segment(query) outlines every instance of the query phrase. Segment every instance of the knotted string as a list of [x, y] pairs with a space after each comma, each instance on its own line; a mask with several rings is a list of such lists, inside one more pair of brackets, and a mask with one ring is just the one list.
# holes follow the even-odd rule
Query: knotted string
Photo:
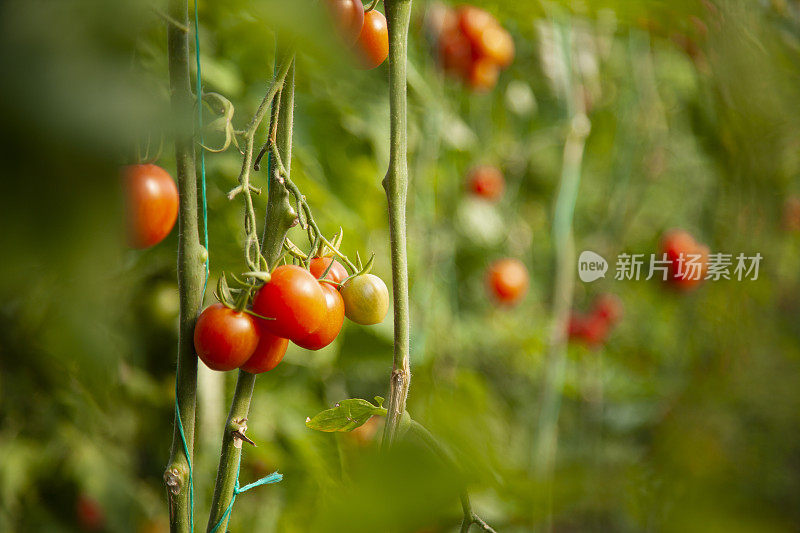
[[240, 487], [239, 482], [239, 474], [241, 463], [241, 457], [237, 466], [237, 473], [233, 493], [229, 504], [219, 521], [215, 525], [208, 533], [216, 533], [221, 526], [222, 523], [227, 520], [232, 511], [233, 506], [236, 499], [237, 495], [259, 486], [267, 484], [273, 484], [279, 482], [283, 479], [283, 475], [277, 472], [274, 472], [252, 483], [248, 484], [243, 487]]

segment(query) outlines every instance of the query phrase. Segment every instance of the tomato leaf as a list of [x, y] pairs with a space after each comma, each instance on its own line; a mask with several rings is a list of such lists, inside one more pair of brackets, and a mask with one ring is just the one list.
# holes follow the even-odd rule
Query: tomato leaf
[[379, 406], [374, 405], [367, 400], [359, 399], [347, 399], [340, 402], [330, 409], [321, 412], [312, 418], [307, 418], [306, 422], [306, 426], [312, 429], [325, 432], [348, 432], [361, 426], [374, 415], [382, 416], [386, 416], [386, 410]]

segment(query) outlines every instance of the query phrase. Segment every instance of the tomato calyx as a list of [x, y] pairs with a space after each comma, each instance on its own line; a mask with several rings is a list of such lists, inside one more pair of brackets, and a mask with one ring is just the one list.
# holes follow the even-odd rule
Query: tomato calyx
[[[224, 272], [219, 279], [214, 294], [215, 297], [222, 305], [238, 312], [243, 312], [256, 318], [263, 320], [274, 320], [274, 318], [266, 317], [259, 314], [254, 311], [249, 307], [251, 303], [251, 296], [257, 285], [247, 283], [241, 280], [232, 274], [230, 275], [242, 288], [231, 288], [228, 283]], [[267, 274], [266, 282], [269, 282], [269, 273], [257, 272], [259, 273], [246, 273], [249, 274]]]

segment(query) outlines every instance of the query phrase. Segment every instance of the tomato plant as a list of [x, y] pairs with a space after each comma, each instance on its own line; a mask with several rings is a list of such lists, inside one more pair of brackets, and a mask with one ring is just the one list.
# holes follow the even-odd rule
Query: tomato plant
[[318, 350], [327, 346], [337, 337], [342, 328], [345, 314], [345, 307], [343, 299], [338, 290], [332, 285], [325, 283], [321, 283], [322, 288], [325, 295], [326, 307], [326, 312], [322, 323], [317, 329], [307, 336], [294, 342], [299, 346], [311, 350]]
[[347, 269], [337, 261], [330, 257], [315, 257], [310, 262], [309, 268], [312, 275], [318, 279], [321, 279], [326, 270], [331, 265], [325, 278], [338, 283], [342, 283], [348, 276]]
[[133, 248], [148, 248], [162, 241], [171, 231], [176, 221], [179, 207], [179, 198], [177, 186], [168, 173], [162, 168], [153, 164], [138, 164], [125, 167], [122, 172], [125, 191], [127, 218], [128, 242]]
[[321, 325], [326, 313], [326, 302], [324, 293], [318, 281], [309, 271], [294, 265], [284, 265], [278, 267], [272, 272], [270, 281], [261, 288], [256, 295], [253, 304], [253, 309], [257, 314], [273, 319], [264, 321], [264, 327], [274, 335], [292, 340], [301, 339], [312, 333]]
[[496, 201], [501, 198], [505, 188], [505, 181], [502, 172], [494, 166], [479, 166], [470, 171], [467, 180], [467, 185], [470, 191], [477, 196], [490, 201]]
[[345, 283], [341, 291], [344, 302], [346, 316], [353, 322], [364, 325], [373, 325], [383, 321], [388, 311], [389, 305], [389, 294], [385, 283], [378, 277], [372, 274], [362, 274], [353, 277]]
[[364, 69], [372, 69], [377, 67], [385, 61], [389, 54], [388, 28], [385, 16], [380, 12], [374, 9], [364, 14], [364, 22], [360, 34], [356, 43], [362, 60], [362, 65]]
[[363, 5], [361, 0], [326, 0], [327, 6], [340, 34], [347, 44], [353, 44], [358, 38], [364, 24], [365, 15]]
[[525, 295], [527, 291], [529, 283], [529, 278], [527, 270], [525, 266], [521, 261], [511, 258], [507, 258], [498, 260], [491, 264], [487, 272], [486, 280], [488, 289], [491, 295], [496, 302], [507, 305], [514, 305], [520, 302]]
[[205, 309], [198, 318], [194, 332], [194, 345], [200, 359], [212, 370], [225, 371], [236, 369], [246, 362], [251, 357], [259, 342], [259, 333], [255, 319], [246, 313], [232, 309], [220, 303], [216, 303]]
[[263, 324], [264, 321], [258, 321], [259, 341], [253, 353], [240, 368], [252, 374], [258, 374], [272, 370], [283, 360], [288, 347], [289, 340], [279, 337], [267, 331]]

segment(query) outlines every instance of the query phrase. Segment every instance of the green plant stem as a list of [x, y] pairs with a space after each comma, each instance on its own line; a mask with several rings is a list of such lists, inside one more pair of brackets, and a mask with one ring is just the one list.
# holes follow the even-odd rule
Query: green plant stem
[[[220, 459], [208, 525], [209, 532], [221, 520], [232, 499], [242, 451], [241, 449], [256, 376], [240, 370], [224, 432]], [[280, 254], [283, 242], [289, 229], [296, 222], [296, 214], [289, 201], [289, 193], [283, 185], [281, 177], [270, 163], [268, 176], [269, 192], [264, 235], [261, 248], [269, 265], [273, 267]], [[272, 114], [272, 121], [277, 120], [277, 124], [270, 124], [269, 132], [276, 131], [275, 144], [289, 167], [291, 159], [292, 127], [294, 100], [294, 61], [291, 52], [278, 55], [278, 64], [287, 66], [279, 70], [276, 80], [283, 74], [282, 87], [275, 91], [274, 83], [267, 96], [272, 94], [271, 105], [279, 111]], [[221, 522], [217, 531], [227, 531], [228, 516]], [[256, 115], [266, 116], [267, 108], [263, 101]], [[253, 121], [248, 129], [254, 132], [259, 122]], [[252, 161], [252, 145], [250, 145], [248, 164]]]
[[[568, 81], [566, 95], [569, 129], [564, 147], [560, 185], [555, 206], [552, 235], [555, 252], [555, 275], [553, 291], [551, 328], [546, 361], [546, 370], [536, 442], [533, 460], [535, 472], [545, 483], [548, 493], [548, 499], [552, 498], [552, 480], [556, 454], [559, 414], [566, 367], [567, 327], [573, 296], [575, 255], [572, 224], [581, 176], [581, 170], [586, 139], [590, 131], [590, 122], [584, 111], [582, 95], [583, 88], [572, 80], [573, 72], [571, 60], [572, 49], [569, 28], [557, 28], [557, 34], [561, 35], [561, 50]], [[546, 513], [549, 531], [551, 528], [551, 504], [548, 500]]]
[[411, 376], [409, 360], [410, 340], [409, 292], [406, 241], [406, 206], [408, 182], [407, 144], [407, 43], [411, 6], [411, 0], [384, 0], [389, 36], [390, 152], [389, 166], [383, 184], [387, 196], [389, 215], [393, 288], [394, 332], [393, 369], [391, 374], [387, 418], [384, 432], [383, 445], [387, 449], [395, 439], [399, 422], [405, 409]]
[[178, 248], [178, 281], [180, 300], [179, 340], [177, 357], [176, 402], [180, 412], [180, 421], [188, 449], [189, 458], [185, 454], [176, 415], [169, 463], [163, 476], [169, 493], [170, 531], [183, 533], [190, 530], [189, 469], [192, 462], [195, 427], [197, 373], [197, 358], [194, 352], [193, 341], [194, 326], [201, 305], [205, 270], [205, 251], [199, 241], [197, 191], [193, 140], [194, 118], [194, 98], [191, 91], [188, 33], [182, 27], [188, 27], [188, 0], [169, 0], [169, 17], [180, 23], [168, 25], [168, 57], [175, 144], [177, 179], [179, 191]]
[[258, 127], [270, 109], [272, 101], [281, 92], [290, 69], [293, 63], [293, 59], [291, 55], [283, 59], [276, 76], [247, 128], [243, 133], [245, 147], [241, 171], [238, 179], [239, 185], [228, 193], [228, 198], [232, 200], [237, 194], [243, 194], [245, 202], [245, 216], [244, 220], [245, 236], [245, 257], [248, 267], [253, 271], [258, 271], [261, 265], [260, 257], [261, 249], [256, 230], [256, 218], [252, 196], [254, 188], [250, 183], [250, 176], [253, 163], [254, 140]]
[[[462, 470], [458, 462], [451, 452], [426, 428], [422, 424], [410, 419], [409, 430], [424, 442], [435, 454], [439, 456], [446, 465], [454, 471], [461, 474]], [[495, 530], [476, 514], [472, 509], [468, 493], [465, 488], [459, 495], [463, 513], [463, 518], [460, 530], [461, 533], [467, 532], [473, 524], [476, 524], [480, 529], [491, 533], [495, 533]]]
[[[231, 500], [237, 477], [243, 439], [238, 437], [238, 433], [245, 434], [247, 427], [247, 417], [255, 381], [256, 375], [245, 372], [239, 371], [235, 390], [225, 428], [222, 445], [220, 462], [217, 475], [208, 526], [209, 531], [221, 520]], [[218, 531], [227, 531], [227, 518], [220, 526]]]

